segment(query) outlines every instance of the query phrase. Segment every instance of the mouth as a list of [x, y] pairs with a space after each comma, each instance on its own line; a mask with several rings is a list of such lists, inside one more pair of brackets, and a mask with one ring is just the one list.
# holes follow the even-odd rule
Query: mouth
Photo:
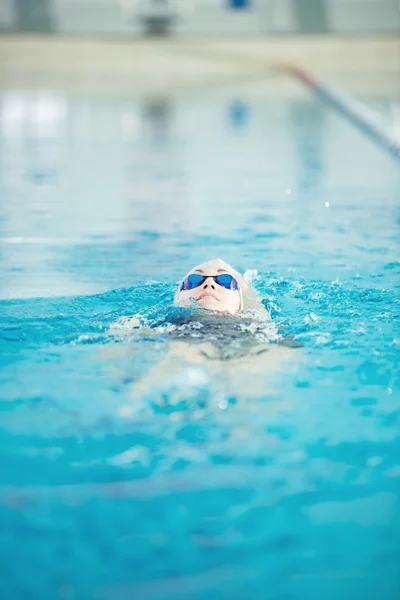
[[197, 298], [197, 301], [199, 301], [203, 299], [208, 297], [212, 298], [217, 301], [220, 302], [220, 300], [214, 295], [208, 292], [206, 292], [202, 294]]

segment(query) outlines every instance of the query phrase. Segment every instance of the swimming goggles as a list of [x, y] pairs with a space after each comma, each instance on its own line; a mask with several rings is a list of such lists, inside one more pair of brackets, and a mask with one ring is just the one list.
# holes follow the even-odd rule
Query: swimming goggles
[[237, 280], [231, 275], [226, 273], [218, 275], [213, 276], [196, 274], [197, 273], [192, 273], [185, 278], [182, 283], [180, 290], [191, 290], [196, 288], [200, 286], [204, 283], [206, 279], [211, 278], [219, 285], [229, 290], [235, 291], [240, 289]]

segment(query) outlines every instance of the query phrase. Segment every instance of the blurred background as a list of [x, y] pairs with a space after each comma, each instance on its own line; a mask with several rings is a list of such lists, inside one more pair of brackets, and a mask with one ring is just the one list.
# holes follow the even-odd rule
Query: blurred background
[[164, 32], [173, 35], [263, 35], [297, 33], [333, 33], [396, 32], [399, 27], [399, 5], [397, 0], [1, 0], [0, 24], [3, 31], [66, 34], [104, 35], [127, 38]]
[[[155, 277], [163, 261], [158, 255], [134, 265], [129, 257], [106, 270], [109, 259], [92, 271], [83, 259], [77, 267], [58, 268], [60, 254], [82, 243], [96, 245], [96, 254], [107, 252], [110, 242], [133, 240], [138, 232], [192, 231], [212, 227], [211, 215], [223, 215], [223, 221], [215, 224], [238, 236], [237, 228], [253, 204], [269, 197], [275, 208], [283, 198], [317, 190], [321, 197], [329, 195], [332, 185], [386, 186], [385, 170], [395, 168], [383, 151], [319, 102], [302, 84], [280, 70], [282, 63], [295, 63], [364, 102], [394, 135], [400, 134], [400, 14], [398, 0], [0, 0], [0, 220], [3, 264], [0, 289], [3, 297], [84, 293], [134, 282], [138, 272], [152, 270]], [[240, 208], [227, 212], [234, 198]], [[368, 169], [368, 164], [384, 164], [380, 169]]]

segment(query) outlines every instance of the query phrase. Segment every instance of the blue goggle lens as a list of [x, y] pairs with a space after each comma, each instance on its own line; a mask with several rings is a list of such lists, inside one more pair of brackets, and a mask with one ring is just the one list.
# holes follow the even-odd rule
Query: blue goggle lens
[[182, 284], [181, 290], [191, 290], [196, 288], [202, 285], [206, 279], [210, 277], [215, 280], [216, 283], [226, 289], [234, 291], [240, 289], [237, 281], [234, 277], [229, 274], [223, 274], [216, 276], [203, 276], [199, 274], [194, 273], [185, 278]]

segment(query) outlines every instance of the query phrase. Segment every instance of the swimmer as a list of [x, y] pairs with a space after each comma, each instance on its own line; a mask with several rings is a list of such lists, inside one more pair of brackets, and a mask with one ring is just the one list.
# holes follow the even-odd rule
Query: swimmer
[[[196, 306], [210, 313], [242, 316], [250, 314], [270, 320], [270, 316], [264, 307], [256, 291], [240, 273], [221, 259], [217, 258], [206, 262], [191, 269], [178, 285], [174, 300], [174, 306], [191, 307]], [[128, 328], [143, 327], [140, 317], [136, 316], [131, 318], [124, 318], [118, 323]]]
[[[133, 397], [151, 392], [160, 382], [165, 383], [177, 377], [183, 384], [189, 369], [198, 368], [210, 379], [222, 376], [236, 392], [243, 392], [254, 397], [273, 391], [272, 375], [282, 370], [284, 362], [293, 362], [293, 350], [282, 343], [282, 337], [263, 305], [257, 292], [245, 278], [229, 264], [220, 259], [213, 259], [195, 267], [188, 272], [179, 284], [174, 299], [174, 306], [183, 310], [164, 318], [149, 331], [158, 335], [163, 334], [169, 341], [168, 353], [146, 375], [132, 385], [131, 392]], [[146, 326], [138, 317], [124, 319], [121, 323], [124, 328], [142, 328]], [[251, 381], [251, 390], [245, 382]]]
[[279, 338], [277, 330], [256, 291], [232, 266], [220, 259], [214, 259], [195, 267], [185, 276], [179, 285], [175, 297], [175, 306], [198, 308], [185, 315], [170, 318], [169, 323], [175, 326], [169, 330], [169, 337], [199, 346], [198, 350], [207, 356], [205, 344], [219, 359], [238, 358], [253, 352], [259, 353], [261, 345]]
[[236, 270], [220, 259], [215, 259], [196, 267], [190, 271], [183, 279], [174, 298], [177, 305], [190, 306], [194, 300], [202, 309], [234, 315], [243, 309], [243, 290], [247, 291], [249, 287], [247, 283]]

